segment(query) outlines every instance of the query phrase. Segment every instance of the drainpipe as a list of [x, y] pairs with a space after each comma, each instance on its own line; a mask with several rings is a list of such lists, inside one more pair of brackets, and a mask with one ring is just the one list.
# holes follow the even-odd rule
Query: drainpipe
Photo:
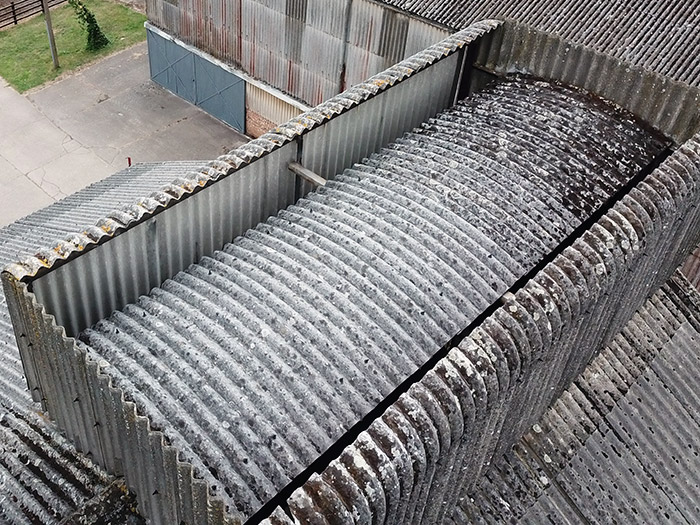
[[346, 65], [349, 40], [351, 8], [352, 8], [352, 0], [347, 0], [344, 12], [344, 17], [345, 23], [342, 53], [341, 70], [340, 72], [338, 88], [337, 92], [339, 93], [345, 90], [346, 86]]

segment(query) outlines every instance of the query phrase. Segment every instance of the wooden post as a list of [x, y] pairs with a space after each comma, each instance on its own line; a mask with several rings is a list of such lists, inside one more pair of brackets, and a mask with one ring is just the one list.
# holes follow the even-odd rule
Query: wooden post
[[58, 69], [59, 65], [53, 30], [51, 20], [50, 10], [46, 0], [42, 0], [42, 9], [45, 15], [46, 27], [50, 46], [54, 69]]
[[18, 22], [16, 13], [15, 4], [14, 2], [11, 2], [11, 8], [14, 25], [17, 25]]

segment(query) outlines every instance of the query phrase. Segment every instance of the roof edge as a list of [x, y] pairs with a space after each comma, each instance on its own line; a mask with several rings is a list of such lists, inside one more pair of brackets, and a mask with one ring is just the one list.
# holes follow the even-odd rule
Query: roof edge
[[121, 233], [168, 208], [183, 201], [193, 194], [207, 187], [317, 128], [355, 107], [413, 76], [452, 54], [501, 25], [501, 20], [485, 20], [473, 24], [464, 29], [333, 97], [257, 138], [203, 165], [199, 170], [187, 173], [161, 189], [139, 199], [131, 205], [124, 206], [109, 213], [94, 225], [68, 236], [22, 260], [8, 265], [3, 270], [18, 280], [26, 281], [43, 274], [96, 246], [108, 241]]

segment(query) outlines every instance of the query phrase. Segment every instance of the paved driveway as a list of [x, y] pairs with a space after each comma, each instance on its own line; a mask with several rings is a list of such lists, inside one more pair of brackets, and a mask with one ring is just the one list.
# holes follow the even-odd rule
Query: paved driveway
[[114, 55], [48, 86], [20, 95], [11, 88], [0, 77], [0, 227], [126, 167], [128, 156], [135, 162], [170, 160], [209, 160], [245, 142], [247, 138], [204, 112], [150, 81], [146, 45], [142, 43]]

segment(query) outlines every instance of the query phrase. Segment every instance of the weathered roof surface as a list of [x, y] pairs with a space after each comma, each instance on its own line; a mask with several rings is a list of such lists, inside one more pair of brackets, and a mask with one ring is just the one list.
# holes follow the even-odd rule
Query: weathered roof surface
[[[178, 179], [152, 195], [135, 193], [116, 213], [109, 213], [98, 221], [98, 227], [53, 238], [53, 243], [37, 253], [17, 261], [7, 269], [18, 279], [29, 277], [56, 266], [88, 249], [104, 242], [168, 207], [184, 201], [197, 191], [210, 186], [252, 164], [273, 151], [278, 151], [286, 145], [301, 140], [304, 135], [327, 124], [348, 111], [357, 108], [370, 99], [411, 78], [443, 59], [456, 53], [499, 26], [501, 22], [493, 20], [482, 20], [373, 76], [284, 123], [265, 134], [223, 155], [187, 172], [180, 172]], [[361, 148], [357, 147], [349, 150], [351, 155], [357, 155]], [[279, 201], [285, 201], [286, 195], [277, 195]], [[336, 173], [332, 172], [324, 175], [332, 178]], [[433, 106], [431, 102], [424, 105], [429, 108]], [[356, 160], [362, 159], [364, 155], [359, 155]]]
[[[0, 523], [58, 523], [81, 508], [108, 488], [113, 479], [89, 459], [77, 451], [45, 417], [28, 392], [4, 294], [0, 293], [0, 416]], [[66, 235], [90, 226], [111, 211], [159, 189], [187, 171], [200, 166], [201, 161], [140, 164], [115, 174], [0, 230], [0, 268]], [[113, 501], [114, 520], [125, 520], [128, 511], [120, 501]]]
[[188, 172], [201, 168], [203, 161], [174, 161], [139, 164], [116, 173], [83, 189], [78, 192], [27, 216], [3, 228], [0, 237], [0, 267], [4, 267], [35, 253], [39, 249], [47, 248], [60, 239], [93, 226], [100, 220], [121, 207], [131, 205], [168, 185]]
[[698, 247], [687, 259], [682, 267], [682, 272], [695, 287], [700, 291], [700, 247]]
[[104, 371], [196, 469], [236, 512], [250, 516], [495, 300], [652, 160], [663, 144], [617, 110], [572, 88], [524, 79], [509, 79], [464, 101], [328, 183], [324, 187], [185, 271], [80, 335], [86, 350], [110, 364]]
[[693, 85], [700, 85], [700, 30], [700, 2], [696, 0], [638, 0], [620, 1], [598, 0], [587, 2], [574, 2], [566, 0], [379, 0], [384, 3], [454, 29], [464, 28], [474, 21], [489, 18], [511, 18], [619, 58]]
[[700, 294], [678, 273], [641, 308], [620, 334], [595, 359], [512, 450], [495, 463], [478, 487], [465, 498], [455, 514], [455, 523], [689, 523], [696, 523], [700, 512], [700, 398], [697, 389], [697, 373], [700, 368]]

